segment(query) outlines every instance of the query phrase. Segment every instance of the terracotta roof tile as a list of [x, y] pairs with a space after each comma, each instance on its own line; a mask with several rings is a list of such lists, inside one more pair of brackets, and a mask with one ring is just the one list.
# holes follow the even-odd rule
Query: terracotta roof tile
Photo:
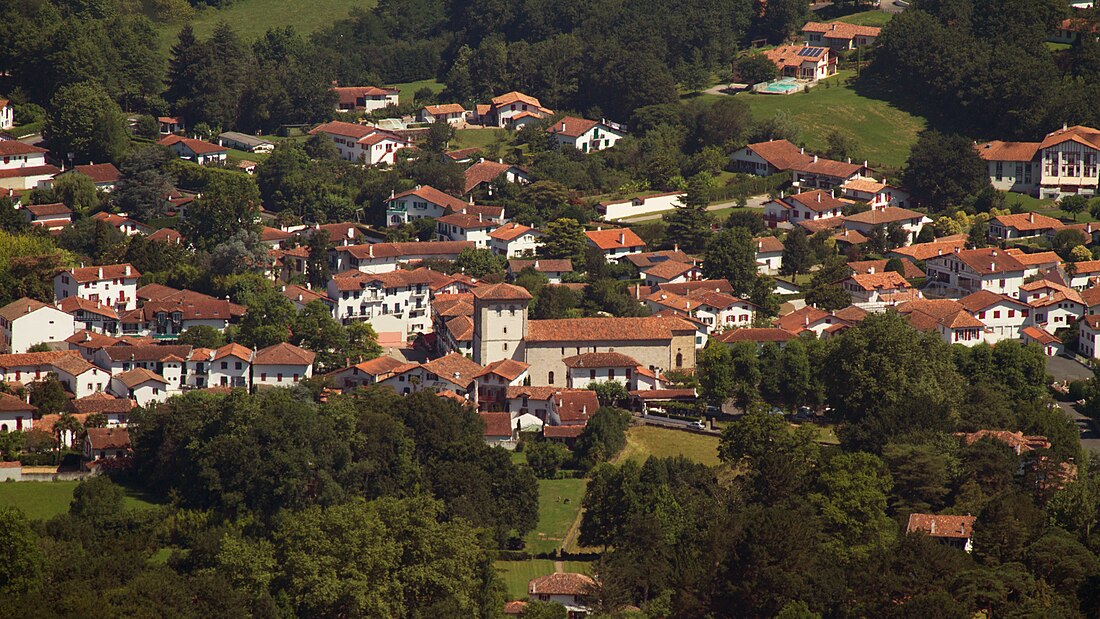
[[553, 123], [546, 131], [553, 135], [558, 134], [570, 137], [579, 137], [594, 127], [601, 124], [597, 121], [570, 116], [566, 116]]
[[473, 320], [469, 315], [458, 315], [446, 321], [445, 326], [447, 330], [456, 342], [468, 342], [472, 341], [475, 327]]
[[773, 236], [755, 237], [753, 241], [756, 245], [756, 253], [773, 253], [782, 252], [784, 249], [783, 242], [776, 237]]
[[562, 273], [574, 271], [571, 259], [548, 259], [541, 258], [537, 259], [512, 259], [508, 260], [509, 270], [513, 273], [517, 274], [527, 268], [533, 268], [536, 272], [545, 273]]
[[18, 353], [0, 354], [0, 368], [8, 368], [50, 365], [63, 357], [72, 356], [79, 358], [79, 353], [74, 350], [62, 350], [60, 351], [54, 351], [27, 353]]
[[459, 198], [457, 198], [428, 185], [424, 185], [411, 190], [397, 194], [390, 198], [391, 201], [409, 196], [415, 196], [433, 204], [459, 211], [468, 204]]
[[739, 328], [737, 329], [727, 330], [715, 337], [720, 341], [727, 343], [746, 341], [759, 343], [770, 342], [785, 342], [797, 337], [796, 335], [782, 328]]
[[141, 277], [141, 273], [139, 272], [128, 263], [118, 264], [99, 266], [90, 266], [70, 269], [62, 273], [68, 273], [77, 283], [84, 283], [98, 281], [120, 279], [137, 279]]
[[693, 265], [671, 261], [664, 261], [647, 268], [644, 272], [647, 276], [651, 276], [667, 280], [671, 280], [688, 273], [697, 268]]
[[491, 232], [489, 236], [494, 239], [508, 241], [513, 240], [534, 229], [534, 228], [513, 222], [511, 222], [499, 227]]
[[72, 400], [70, 404], [73, 411], [78, 414], [103, 413], [111, 413], [120, 414], [127, 413], [133, 409], [136, 405], [134, 401], [126, 398], [118, 398], [102, 392], [98, 392], [85, 397]]
[[847, 222], [862, 223], [872, 225], [877, 225], [903, 221], [908, 220], [920, 220], [926, 217], [923, 214], [906, 209], [887, 206], [889, 207], [874, 209], [843, 218]]
[[0, 156], [14, 156], [44, 153], [50, 152], [46, 149], [25, 143], [17, 140], [0, 140]]
[[543, 435], [547, 438], [577, 438], [583, 433], [585, 425], [563, 425], [559, 426], [543, 425]]
[[667, 340], [679, 333], [689, 332], [694, 333], [696, 327], [678, 318], [633, 317], [619, 318], [597, 317], [547, 320], [530, 320], [528, 324], [528, 342], [615, 341]]
[[158, 374], [145, 368], [138, 367], [115, 375], [112, 378], [119, 381], [129, 389], [131, 389], [146, 382], [152, 381], [167, 385], [168, 381]]
[[489, 364], [479, 373], [474, 378], [492, 374], [503, 377], [509, 381], [514, 380], [523, 374], [531, 365], [520, 361], [509, 359], [504, 359], [493, 362]]
[[577, 573], [556, 573], [532, 579], [528, 585], [528, 592], [530, 596], [545, 595], [565, 595], [586, 596], [594, 593], [596, 582], [589, 576]]
[[850, 41], [857, 36], [870, 37], [876, 37], [880, 34], [881, 28], [872, 26], [859, 25], [842, 22], [832, 22], [828, 23], [818, 22], [808, 22], [803, 26], [802, 31], [806, 33], [822, 33], [825, 39], [838, 39]]
[[0, 309], [0, 317], [10, 322], [14, 321], [20, 317], [33, 312], [39, 309], [50, 306], [37, 300], [31, 299], [27, 297], [24, 297], [12, 302]]
[[953, 253], [957, 249], [961, 250], [966, 248], [966, 238], [956, 238], [954, 239], [942, 239], [932, 242], [911, 245], [907, 247], [900, 247], [890, 251], [893, 254], [897, 254], [908, 257], [920, 261], [924, 261], [937, 256]]
[[624, 354], [613, 352], [590, 352], [564, 358], [562, 361], [566, 367], [573, 369], [594, 368], [617, 368], [621, 367], [632, 368], [637, 367], [639, 364], [636, 360]]
[[171, 146], [177, 143], [181, 143], [197, 155], [227, 152], [228, 148], [204, 141], [176, 135], [169, 135], [157, 141], [157, 144], [165, 146]]
[[315, 353], [285, 342], [257, 350], [253, 358], [253, 365], [312, 365], [315, 358]]
[[490, 183], [515, 166], [499, 162], [495, 162], [488, 160], [484, 160], [473, 164], [464, 172], [464, 193], [469, 193], [483, 183]]
[[499, 283], [479, 286], [473, 289], [472, 293], [475, 299], [482, 300], [506, 300], [527, 301], [532, 299], [532, 295], [525, 289], [521, 287], [505, 283]]
[[480, 365], [455, 351], [445, 356], [422, 364], [423, 368], [442, 378], [463, 388], [469, 386], [472, 381], [484, 368]]
[[907, 527], [907, 533], [922, 532], [932, 537], [966, 539], [972, 537], [974, 524], [977, 518], [974, 516], [940, 515], [915, 513], [910, 515]]
[[619, 228], [617, 229], [607, 229], [592, 231], [586, 231], [585, 234], [589, 241], [602, 250], [608, 250], [622, 248], [645, 247], [644, 241], [632, 230], [628, 228]]
[[864, 290], [904, 289], [912, 287], [902, 274], [891, 271], [868, 273], [855, 273], [848, 279]]
[[511, 424], [511, 414], [507, 412], [483, 412], [478, 414], [483, 423], [484, 427], [483, 435], [487, 437], [512, 437], [514, 430]]
[[37, 410], [36, 407], [15, 396], [5, 393], [0, 393], [0, 412], [33, 412]]
[[87, 429], [87, 438], [93, 450], [122, 449], [130, 449], [131, 445], [130, 438], [126, 428], [91, 428]]
[[1004, 215], [999, 215], [991, 219], [991, 222], [996, 222], [1008, 228], [1013, 228], [1022, 231], [1031, 231], [1053, 229], [1060, 229], [1065, 226], [1060, 220], [1033, 212], [1023, 213]]
[[1035, 158], [1040, 147], [1040, 142], [1007, 142], [995, 140], [973, 146], [981, 159], [989, 161], [1013, 161], [1030, 162]]
[[77, 173], [82, 174], [90, 178], [96, 183], [113, 183], [118, 181], [121, 175], [120, 171], [111, 163], [99, 163], [101, 164], [78, 165], [71, 169]]
[[192, 349], [191, 345], [129, 345], [117, 344], [103, 349], [108, 358], [113, 361], [139, 361], [150, 362], [167, 360], [171, 357], [175, 357], [181, 360], [187, 359], [190, 355]]

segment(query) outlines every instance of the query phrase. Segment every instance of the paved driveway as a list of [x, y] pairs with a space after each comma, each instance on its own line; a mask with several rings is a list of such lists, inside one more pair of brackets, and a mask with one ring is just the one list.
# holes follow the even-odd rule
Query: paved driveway
[[[1093, 421], [1076, 410], [1071, 402], [1058, 402], [1058, 404], [1069, 418], [1075, 422], [1080, 432], [1080, 440], [1083, 448], [1095, 453], [1100, 453], [1100, 432]], [[1088, 379], [1093, 376], [1091, 369], [1075, 360], [1063, 357], [1047, 357], [1047, 372], [1057, 381], [1067, 381]]]
[[1047, 357], [1046, 370], [1053, 377], [1055, 381], [1063, 381], [1084, 380], [1092, 377], [1093, 373], [1091, 369], [1075, 360], [1063, 357]]

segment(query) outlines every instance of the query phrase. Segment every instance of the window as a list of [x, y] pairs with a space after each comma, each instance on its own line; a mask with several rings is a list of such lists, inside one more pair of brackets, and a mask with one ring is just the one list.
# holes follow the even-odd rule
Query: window
[[683, 354], [679, 352], [676, 354], [675, 363], [676, 367], [679, 368], [683, 367]]
[[299, 374], [295, 373], [294, 375], [293, 373], [293, 381], [297, 382], [299, 379]]
[[613, 369], [609, 369], [608, 372], [608, 379], [612, 381], [615, 377], [615, 370]]
[[978, 318], [981, 319], [985, 319], [986, 312], [985, 311], [981, 311], [980, 313], [979, 311]]
[[995, 319], [999, 319], [1000, 317], [1000, 312], [999, 310], [995, 310], [994, 312], [993, 310], [993, 318]]
[[238, 361], [236, 362], [235, 363], [235, 369], [237, 370], [241, 370], [242, 368], [242, 362]]
[[265, 381], [267, 380], [267, 376], [266, 372], [262, 372], [261, 375], [261, 381]]
[[277, 377], [276, 378], [278, 382], [282, 382], [283, 378], [283, 377], [282, 373], [277, 373]]
[[591, 369], [590, 372], [590, 380], [595, 380], [596, 378], [596, 371], [595, 369]]
[[548, 384], [553, 385], [555, 381], [555, 375], [553, 371], [548, 372]]
[[222, 363], [221, 361], [221, 369], [224, 370], [228, 369], [228, 362], [223, 361]]
[[1014, 318], [1015, 316], [1015, 310], [1011, 309], [1009, 311], [1008, 309], [1007, 316], [1009, 318]]

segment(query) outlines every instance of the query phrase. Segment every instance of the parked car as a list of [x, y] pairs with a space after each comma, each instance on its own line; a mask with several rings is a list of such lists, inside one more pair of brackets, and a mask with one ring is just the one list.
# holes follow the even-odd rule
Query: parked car
[[690, 423], [690, 427], [694, 429], [705, 430], [708, 428], [705, 422], [701, 420], [696, 420]]

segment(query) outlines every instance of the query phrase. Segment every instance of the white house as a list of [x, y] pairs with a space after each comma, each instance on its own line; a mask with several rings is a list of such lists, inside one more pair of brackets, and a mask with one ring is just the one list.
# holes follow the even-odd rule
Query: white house
[[639, 364], [636, 360], [624, 354], [613, 352], [589, 352], [564, 358], [562, 362], [567, 368], [566, 386], [571, 389], [587, 389], [592, 382], [617, 382], [621, 384], [628, 390], [633, 389], [634, 373]]
[[248, 388], [251, 383], [251, 374], [254, 351], [237, 343], [230, 343], [215, 350], [209, 358], [207, 374], [208, 378], [207, 384], [211, 386], [239, 387]]
[[160, 139], [157, 143], [170, 149], [177, 157], [193, 161], [201, 165], [226, 161], [228, 154], [228, 148], [200, 140], [185, 137], [177, 135], [169, 135]]
[[1089, 359], [1100, 358], [1100, 319], [1100, 315], [1090, 315], [1083, 318], [1079, 323], [1078, 350], [1079, 353]]
[[510, 258], [534, 256], [541, 243], [542, 233], [537, 229], [514, 222], [510, 222], [493, 230], [489, 235], [490, 239], [489, 245], [495, 254]]
[[148, 226], [129, 217], [123, 214], [118, 214], [102, 211], [92, 216], [92, 219], [98, 220], [118, 229], [119, 231], [128, 236], [133, 236], [138, 234], [149, 235], [152, 231]]
[[14, 109], [9, 100], [0, 98], [0, 130], [4, 130], [11, 129], [14, 125]]
[[971, 314], [985, 325], [984, 341], [991, 344], [1004, 340], [1019, 339], [1024, 328], [1032, 324], [1031, 315], [1032, 308], [1027, 303], [1009, 296], [982, 289], [958, 300]]
[[838, 61], [837, 57], [831, 53], [829, 48], [823, 47], [792, 45], [782, 45], [763, 52], [764, 56], [773, 62], [781, 75], [814, 82], [836, 74]]
[[948, 299], [920, 299], [899, 305], [897, 310], [914, 328], [936, 334], [944, 341], [950, 344], [960, 344], [971, 348], [984, 342], [985, 325], [967, 311], [963, 305], [956, 301]]
[[255, 387], [287, 387], [292, 386], [301, 380], [312, 377], [315, 353], [285, 342], [255, 351], [252, 364], [252, 382]]
[[817, 221], [842, 217], [842, 210], [849, 202], [837, 198], [830, 192], [821, 189], [788, 195], [781, 194], [779, 197], [764, 204], [764, 222], [770, 228], [793, 228], [794, 224], [809, 221]]
[[991, 237], [1005, 240], [1038, 236], [1051, 235], [1066, 227], [1060, 220], [1044, 215], [1032, 212], [1006, 215], [999, 215], [990, 219], [988, 225], [988, 232]]
[[552, 124], [546, 131], [550, 136], [550, 144], [559, 148], [571, 147], [585, 153], [602, 150], [613, 147], [625, 134], [600, 121], [590, 120], [570, 116], [566, 116]]
[[146, 406], [150, 403], [163, 401], [169, 396], [168, 382], [165, 378], [145, 368], [134, 368], [111, 377], [109, 391], [118, 397], [132, 399], [140, 406]]
[[481, 373], [484, 367], [458, 353], [451, 353], [443, 357], [424, 363], [409, 363], [395, 368], [391, 375], [378, 383], [390, 387], [396, 392], [403, 395], [424, 390], [431, 390], [439, 392], [447, 391], [463, 397], [469, 396], [474, 386], [474, 377]]
[[643, 271], [645, 285], [652, 287], [670, 283], [678, 283], [702, 279], [702, 272], [696, 264], [690, 263], [683, 263], [669, 260], [654, 264]]
[[76, 332], [75, 321], [72, 315], [39, 301], [24, 297], [0, 308], [0, 351], [7, 353], [23, 353], [36, 344], [45, 343], [62, 342]]
[[871, 178], [864, 178], [860, 177], [850, 179], [842, 183], [840, 187], [842, 197], [852, 200], [867, 203], [872, 209], [890, 206], [894, 207], [905, 208], [909, 205], [910, 196], [908, 192]]
[[48, 204], [32, 204], [23, 206], [19, 209], [27, 222], [35, 226], [41, 226], [52, 234], [57, 234], [72, 223], [72, 211], [64, 203], [52, 203]]
[[106, 428], [88, 428], [86, 432], [83, 453], [85, 461], [92, 462], [107, 459], [121, 458], [127, 456], [131, 450], [131, 441], [126, 428], [114, 427]]
[[55, 175], [61, 172], [59, 168], [46, 162], [45, 156], [48, 150], [15, 140], [0, 140], [0, 189], [27, 190], [49, 185]]
[[856, 273], [840, 283], [841, 288], [851, 295], [853, 305], [859, 306], [868, 305], [891, 305], [920, 298], [920, 293], [899, 273], [891, 271], [877, 272], [872, 271], [868, 273]]
[[328, 294], [336, 303], [335, 318], [345, 324], [359, 320], [370, 322], [377, 332], [399, 332], [402, 338], [430, 331], [432, 320], [430, 308], [431, 286], [435, 280], [431, 271], [423, 268], [414, 270], [399, 270], [383, 273], [366, 273], [359, 271], [347, 271], [332, 277], [328, 284]]
[[809, 46], [817, 46], [824, 45], [835, 51], [851, 50], [872, 45], [880, 34], [881, 28], [877, 27], [837, 22], [824, 23], [820, 22], [808, 22], [802, 28], [805, 38], [805, 44]]
[[994, 248], [966, 249], [930, 257], [925, 262], [928, 281], [938, 287], [944, 288], [949, 293], [961, 293], [960, 297], [981, 290], [985, 290], [1017, 297], [1029, 269], [1008, 252]]
[[433, 123], [440, 120], [452, 125], [461, 125], [465, 120], [467, 112], [461, 104], [453, 103], [452, 104], [428, 105], [422, 108], [419, 113], [419, 118], [421, 122], [428, 123]]
[[758, 272], [765, 274], [777, 274], [782, 266], [782, 260], [784, 248], [783, 242], [776, 237], [772, 236], [765, 236], [752, 239], [756, 246], [756, 261], [758, 265]]
[[1020, 339], [1024, 344], [1035, 343], [1041, 347], [1045, 356], [1051, 357], [1060, 356], [1065, 350], [1065, 345], [1059, 338], [1039, 327], [1035, 326], [1029, 326], [1022, 329]]
[[510, 387], [516, 387], [520, 386], [529, 379], [529, 365], [523, 362], [510, 359], [506, 359], [493, 362], [486, 366], [473, 377], [476, 383], [475, 392], [479, 410], [507, 410], [507, 392]]
[[69, 297], [77, 297], [101, 304], [119, 311], [128, 311], [136, 308], [137, 281], [142, 275], [128, 263], [118, 264], [75, 268], [63, 271], [54, 277], [54, 287], [55, 299], [60, 301]]
[[357, 162], [372, 166], [381, 164], [394, 165], [396, 152], [411, 145], [407, 140], [394, 133], [371, 126], [337, 121], [331, 121], [320, 125], [309, 131], [310, 135], [323, 134], [327, 135], [333, 140], [342, 160]]
[[37, 411], [36, 407], [17, 397], [6, 393], [0, 393], [0, 432], [24, 431], [33, 429], [33, 416]]
[[337, 247], [330, 255], [330, 266], [334, 273], [356, 268], [364, 273], [380, 273], [396, 271], [399, 264], [413, 264], [427, 260], [455, 260], [464, 249], [474, 247], [473, 243], [462, 241], [436, 241], [430, 242], [380, 243]]
[[517, 128], [528, 121], [541, 119], [547, 117], [554, 112], [542, 106], [538, 99], [516, 91], [513, 91], [492, 99], [490, 104], [483, 106], [477, 106], [476, 113], [477, 118], [482, 124], [500, 127]]
[[566, 608], [567, 617], [571, 619], [579, 619], [587, 616], [591, 609], [589, 600], [595, 598], [596, 588], [596, 583], [591, 577], [584, 574], [563, 572], [553, 574], [532, 579], [528, 585], [528, 597], [532, 600], [561, 604]]
[[391, 374], [394, 369], [405, 364], [394, 357], [384, 355], [370, 360], [357, 363], [348, 367], [331, 372], [327, 375], [333, 382], [336, 387], [345, 391], [349, 391], [358, 387], [374, 385], [380, 380]]
[[337, 95], [337, 110], [349, 112], [354, 111], [361, 111], [370, 112], [383, 109], [389, 106], [398, 106], [400, 91], [396, 89], [384, 88], [372, 86], [359, 86], [357, 87], [333, 87]]
[[437, 219], [449, 212], [457, 212], [469, 205], [464, 201], [427, 185], [422, 186], [418, 185], [414, 189], [393, 195], [386, 201], [386, 221], [388, 226], [406, 224], [418, 219], [427, 218]]
[[506, 164], [503, 160], [493, 161], [482, 158], [468, 167], [464, 174], [464, 188], [463, 195], [467, 195], [476, 190], [480, 189], [484, 186], [488, 194], [492, 196], [495, 189], [494, 183], [501, 179], [505, 182], [523, 185], [531, 182], [531, 176], [526, 170], [516, 165]]
[[609, 221], [672, 210], [684, 206], [686, 194], [679, 192], [666, 192], [634, 197], [629, 199], [606, 201], [598, 203], [595, 208], [604, 220]]
[[96, 164], [77, 165], [61, 174], [79, 174], [87, 177], [92, 180], [98, 190], [106, 192], [112, 191], [115, 185], [121, 177], [121, 173], [112, 163], [100, 163]]
[[473, 243], [475, 248], [488, 250], [491, 240], [490, 233], [500, 226], [497, 222], [479, 215], [467, 214], [464, 209], [459, 212], [452, 213], [438, 218], [436, 230], [440, 240], [447, 241], [463, 241]]
[[187, 345], [133, 345], [117, 344], [102, 348], [94, 354], [93, 359], [95, 364], [114, 375], [130, 371], [136, 368], [149, 370], [164, 380], [166, 390], [177, 393], [185, 384], [184, 377], [185, 364], [191, 356], [191, 347]]
[[83, 398], [105, 390], [108, 386], [111, 375], [106, 371], [96, 366], [79, 356], [70, 355], [58, 358], [52, 365], [54, 372], [66, 390], [74, 394], [75, 398]]
[[1020, 299], [1032, 308], [1032, 322], [1050, 332], [1071, 326], [1079, 319], [1088, 313], [1088, 306], [1078, 291], [1051, 281], [1041, 280], [1021, 285], [1020, 290]]
[[589, 246], [595, 247], [604, 253], [607, 262], [616, 262], [628, 255], [640, 253], [644, 250], [646, 246], [643, 240], [630, 228], [611, 228], [607, 229], [599, 228], [594, 231], [585, 231]]
[[881, 206], [867, 211], [844, 217], [842, 226], [846, 229], [858, 232], [866, 236], [879, 226], [887, 227], [893, 224], [899, 225], [906, 232], [906, 245], [912, 244], [919, 234], [924, 225], [932, 224], [932, 220], [921, 213], [901, 208], [890, 206]]
[[987, 163], [990, 179], [996, 189], [1024, 193], [1046, 199], [1058, 199], [1067, 195], [1095, 195], [1100, 177], [1100, 130], [1082, 126], [1067, 127], [1063, 125], [1062, 129], [1050, 133], [1040, 142], [1011, 142], [993, 141], [974, 145], [978, 154]]

